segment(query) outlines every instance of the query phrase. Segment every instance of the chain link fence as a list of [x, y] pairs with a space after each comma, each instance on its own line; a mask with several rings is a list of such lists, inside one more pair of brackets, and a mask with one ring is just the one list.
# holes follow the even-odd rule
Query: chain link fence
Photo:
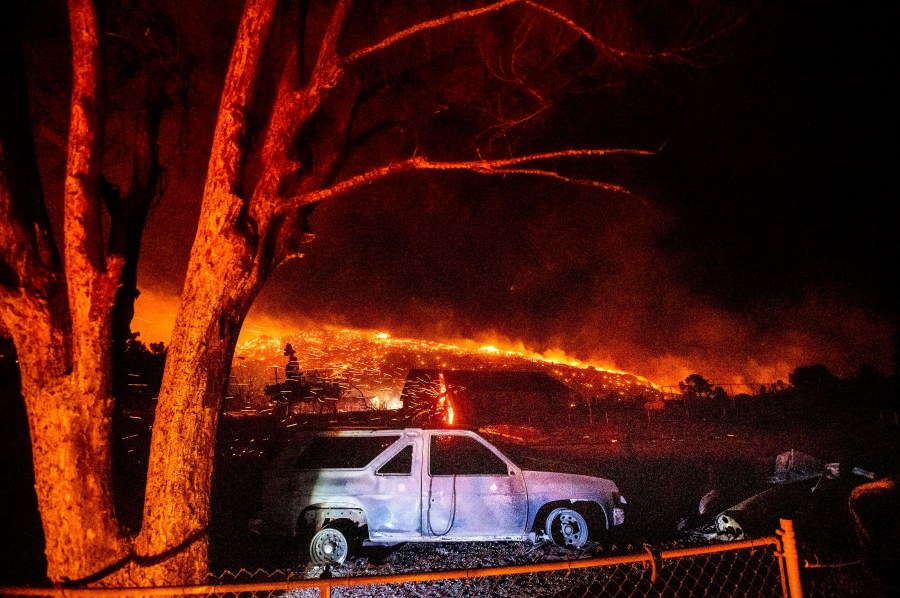
[[788, 526], [777, 537], [701, 546], [659, 548], [650, 546], [596, 558], [390, 575], [347, 574], [346, 568], [293, 571], [227, 571], [211, 577], [209, 585], [188, 587], [128, 588], [0, 588], [0, 595], [61, 597], [144, 596], [200, 596], [229, 598], [306, 597], [427, 597], [470, 596], [517, 597], [521, 596], [552, 597], [715, 596], [800, 597], [799, 570], [790, 522], [782, 522]]

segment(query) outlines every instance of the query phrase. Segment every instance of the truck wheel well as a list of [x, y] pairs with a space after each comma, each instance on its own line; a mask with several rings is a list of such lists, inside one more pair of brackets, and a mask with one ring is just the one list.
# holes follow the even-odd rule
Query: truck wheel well
[[367, 520], [363, 510], [356, 508], [313, 507], [309, 507], [303, 511], [298, 519], [295, 531], [297, 536], [310, 533], [314, 533], [326, 526], [339, 523], [348, 530], [357, 529], [361, 530], [367, 526]]

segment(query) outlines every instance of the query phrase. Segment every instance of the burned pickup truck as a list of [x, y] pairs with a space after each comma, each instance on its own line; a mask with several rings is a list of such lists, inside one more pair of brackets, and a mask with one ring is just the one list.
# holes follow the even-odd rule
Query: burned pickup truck
[[473, 431], [410, 429], [397, 430], [350, 430], [317, 432], [285, 447], [273, 462], [262, 497], [262, 510], [250, 529], [263, 536], [290, 536], [307, 540], [310, 560], [315, 564], [340, 563], [360, 544], [389, 545], [405, 542], [476, 541], [535, 541], [545, 538], [564, 546], [580, 548], [591, 538], [596, 539], [623, 522], [625, 501], [615, 483], [607, 479], [580, 475], [522, 470], [492, 445]]

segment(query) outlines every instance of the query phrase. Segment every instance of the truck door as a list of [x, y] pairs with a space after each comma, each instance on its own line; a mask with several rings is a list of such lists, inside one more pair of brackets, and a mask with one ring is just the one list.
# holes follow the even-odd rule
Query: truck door
[[423, 506], [423, 532], [425, 536], [440, 536], [448, 539], [521, 538], [525, 532], [527, 505], [524, 481], [520, 471], [512, 463], [501, 457], [474, 435], [450, 431], [434, 431], [425, 438], [429, 442], [428, 469], [424, 474], [423, 495], [427, 501]]
[[382, 463], [376, 463], [374, 492], [366, 501], [366, 506], [370, 535], [372, 539], [392, 540], [401, 541], [421, 537], [421, 477], [422, 465], [421, 442], [411, 438], [401, 449], [388, 453]]

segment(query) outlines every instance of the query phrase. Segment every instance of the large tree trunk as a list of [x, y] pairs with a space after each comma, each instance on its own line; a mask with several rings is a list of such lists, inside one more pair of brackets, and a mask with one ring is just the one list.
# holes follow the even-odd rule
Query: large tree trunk
[[122, 559], [129, 551], [128, 543], [120, 536], [111, 493], [110, 448], [109, 428], [111, 403], [107, 394], [87, 393], [84, 388], [95, 385], [82, 383], [80, 373], [68, 371], [68, 318], [56, 319], [53, 314], [60, 314], [65, 290], [48, 283], [45, 290], [50, 292], [51, 302], [21, 299], [15, 303], [5, 303], [3, 313], [4, 320], [18, 322], [11, 330], [16, 345], [30, 430], [37, 497], [45, 535], [48, 577], [55, 581], [82, 580]]
[[[97, 148], [97, 63], [92, 59], [96, 30], [91, 4], [73, 1], [71, 7], [77, 61], [72, 103], [73, 109], [70, 154], [78, 157], [70, 161], [66, 184], [67, 201], [74, 200], [78, 223], [67, 228], [68, 265], [80, 270], [81, 277], [67, 285], [44, 206], [30, 129], [21, 58], [12, 32], [2, 31], [4, 66], [0, 71], [2, 122], [0, 129], [0, 266], [0, 314], [7, 324], [16, 345], [32, 442], [37, 497], [45, 534], [49, 578], [55, 581], [84, 580], [126, 556], [131, 547], [120, 535], [112, 501], [110, 458], [110, 400], [108, 384], [108, 318], [103, 316], [112, 297], [107, 275], [95, 276], [97, 264], [86, 249], [96, 237], [90, 221], [94, 212], [86, 206], [92, 201], [90, 185], [96, 164], [91, 164]], [[75, 309], [69, 301], [69, 295], [78, 295]]]
[[167, 355], [166, 364], [154, 422], [141, 531], [135, 541], [136, 562], [118, 577], [133, 584], [204, 583], [207, 575], [209, 501], [215, 442], [220, 410], [234, 350], [242, 322], [264, 279], [259, 252], [260, 240], [247, 220], [246, 200], [238, 195], [237, 184], [245, 154], [246, 112], [254, 95], [267, 35], [274, 18], [276, 0], [254, 0], [246, 5], [223, 92], [197, 232], [193, 245], [180, 306]]
[[[37, 499], [44, 530], [49, 579], [56, 581], [80, 581], [89, 578], [127, 556], [131, 546], [120, 534], [115, 513], [111, 486], [110, 449], [111, 401], [108, 393], [98, 386], [98, 376], [90, 375], [91, 368], [71, 367], [68, 320], [64, 307], [65, 289], [56, 277], [50, 276], [39, 280], [43, 287], [34, 294], [47, 299], [33, 299], [22, 293], [13, 296], [3, 293], [2, 315], [5, 321], [17, 323], [10, 328], [16, 345], [31, 438]], [[23, 290], [29, 286], [24, 280]]]
[[111, 400], [86, 397], [72, 381], [49, 378], [38, 389], [31, 385], [24, 393], [29, 416], [37, 497], [45, 535], [48, 578], [57, 581], [86, 581], [126, 557], [129, 551], [128, 542], [120, 536], [114, 509], [110, 485], [111, 473], [109, 462], [110, 441], [109, 434]]
[[237, 200], [232, 194], [218, 200], [208, 196], [222, 197], [213, 184], [209, 185], [204, 205], [217, 207], [201, 216], [202, 226], [195, 240], [186, 283], [169, 350], [154, 425], [142, 528], [134, 546], [141, 569], [132, 573], [132, 580], [144, 583], [204, 583], [208, 570], [207, 555], [209, 503], [215, 441], [220, 410], [234, 350], [243, 320], [261, 284], [249, 244], [223, 212]]

